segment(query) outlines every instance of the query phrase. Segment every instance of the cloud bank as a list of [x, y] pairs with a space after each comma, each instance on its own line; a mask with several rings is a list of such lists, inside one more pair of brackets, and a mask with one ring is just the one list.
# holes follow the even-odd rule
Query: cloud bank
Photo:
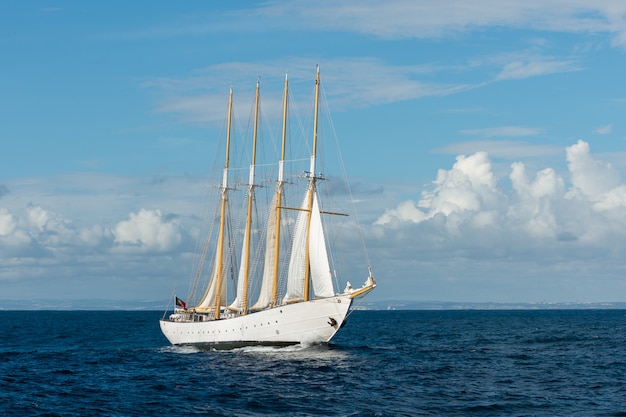
[[[419, 199], [405, 201], [379, 212], [378, 218], [364, 228], [375, 272], [380, 281], [379, 299], [407, 298], [412, 300], [543, 301], [557, 298], [559, 301], [622, 301], [624, 254], [626, 252], [626, 186], [612, 165], [593, 156], [588, 143], [581, 140], [565, 149], [567, 173], [560, 174], [553, 167], [530, 173], [522, 162], [512, 162], [508, 176], [499, 178], [494, 172], [489, 153], [482, 151], [458, 156], [450, 169], [440, 169], [430, 187], [421, 192]], [[90, 219], [80, 207], [67, 211], [68, 200], [77, 204], [87, 204], [82, 195], [66, 195], [46, 205], [31, 203], [24, 207], [7, 208], [8, 196], [19, 199], [19, 193], [10, 186], [0, 202], [0, 283], [3, 285], [5, 297], [27, 294], [32, 297], [120, 297], [120, 292], [133, 299], [162, 299], [177, 285], [187, 286], [199, 220], [190, 211], [177, 213], [174, 209], [193, 206], [189, 192], [173, 181], [168, 188], [161, 188], [150, 196], [151, 206], [132, 209], [124, 213], [117, 207], [110, 218], [95, 213]], [[110, 197], [92, 195], [89, 204], [106, 205]], [[366, 202], [373, 197], [366, 190], [357, 197]], [[391, 288], [403, 288], [402, 294], [392, 293]], [[168, 187], [169, 181], [160, 182], [159, 187]], [[159, 202], [156, 194], [168, 197]]]
[[[406, 201], [388, 210], [376, 220], [375, 225], [383, 226], [385, 233], [413, 225], [436, 232], [429, 237], [436, 241], [446, 240], [453, 250], [455, 243], [471, 242], [478, 247], [491, 249], [522, 257], [530, 246], [556, 254], [565, 245], [569, 248], [604, 248], [614, 250], [619, 246], [623, 249], [626, 245], [622, 236], [626, 235], [626, 187], [621, 181], [619, 173], [609, 164], [596, 159], [591, 155], [588, 143], [581, 140], [566, 149], [569, 178], [560, 177], [551, 167], [541, 170], [533, 176], [528, 174], [522, 162], [511, 163], [508, 183], [495, 177], [488, 154], [484, 152], [458, 156], [450, 170], [440, 170], [430, 190], [424, 191], [418, 201]], [[562, 257], [568, 257], [567, 252], [562, 252]]]

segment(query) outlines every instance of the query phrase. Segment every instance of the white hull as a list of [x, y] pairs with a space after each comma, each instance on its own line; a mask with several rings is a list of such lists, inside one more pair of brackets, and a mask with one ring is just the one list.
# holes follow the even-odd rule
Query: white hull
[[330, 341], [339, 329], [344, 321], [352, 303], [352, 299], [348, 293], [337, 296], [285, 305], [266, 310], [251, 313], [247, 315], [208, 321], [176, 321], [172, 319], [161, 319], [160, 324], [162, 332], [173, 345], [196, 345], [202, 347], [232, 347], [252, 345], [277, 345], [325, 343]]

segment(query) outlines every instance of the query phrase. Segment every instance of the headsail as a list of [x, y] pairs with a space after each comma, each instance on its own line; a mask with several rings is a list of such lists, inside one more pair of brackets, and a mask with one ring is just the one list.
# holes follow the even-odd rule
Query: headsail
[[308, 233], [308, 206], [309, 196], [312, 190], [308, 189], [297, 217], [290, 258], [288, 269], [287, 282], [287, 289], [283, 301], [288, 302], [299, 301], [303, 299], [304, 295], [304, 290], [306, 270], [306, 244]]
[[317, 193], [314, 196], [310, 225], [309, 251], [311, 275], [311, 279], [315, 296], [319, 298], [334, 296], [334, 291], [326, 244], [318, 202]]

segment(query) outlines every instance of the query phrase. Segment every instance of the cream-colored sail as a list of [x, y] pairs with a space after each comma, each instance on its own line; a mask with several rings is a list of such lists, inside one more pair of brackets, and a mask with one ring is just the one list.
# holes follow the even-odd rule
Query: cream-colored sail
[[252, 223], [252, 218], [254, 199], [255, 181], [255, 173], [257, 138], [259, 107], [259, 102], [260, 80], [257, 79], [255, 105], [254, 128], [253, 135], [252, 158], [249, 173], [247, 210], [245, 231], [242, 249], [241, 263], [239, 272], [236, 298], [229, 308], [240, 310], [242, 314], [247, 314], [248, 310], [248, 293], [250, 266], [251, 231]]
[[268, 216], [263, 275], [258, 300], [252, 308], [254, 310], [260, 310], [268, 307], [275, 306], [278, 302], [278, 281], [280, 257], [280, 246], [282, 198], [284, 179], [284, 169], [286, 145], [288, 105], [288, 78], [286, 74], [284, 85], [281, 155], [278, 167], [278, 176], [274, 195], [268, 211]]
[[[209, 283], [209, 285], [202, 299], [195, 308], [199, 310], [210, 309], [214, 305], [216, 297], [216, 290], [218, 281], [221, 279], [221, 273], [218, 272], [217, 268], [214, 267]], [[220, 299], [222, 305], [226, 304], [226, 286], [221, 286], [221, 295]]]
[[[234, 301], [229, 305], [229, 309], [238, 310], [243, 310], [243, 302], [245, 287], [245, 277], [247, 264], [246, 262], [242, 262], [239, 270], [237, 282], [236, 297]], [[242, 247], [241, 259], [247, 259], [248, 255], [248, 247], [245, 243], [249, 238], [249, 231], [245, 229], [244, 236], [244, 243]]]
[[221, 306], [225, 305], [226, 301], [226, 286], [224, 282], [223, 272], [225, 263], [224, 261], [225, 235], [225, 229], [227, 210], [226, 210], [228, 199], [228, 181], [232, 116], [233, 98], [233, 91], [231, 87], [229, 94], [227, 120], [227, 134], [225, 159], [222, 177], [220, 205], [219, 230], [218, 238], [213, 269], [207, 289], [203, 297], [196, 306], [196, 310], [200, 311], [213, 310], [216, 318], [219, 319]]
[[252, 307], [253, 310], [259, 310], [267, 307], [271, 305], [273, 291], [274, 271], [275, 259], [276, 253], [275, 249], [277, 236], [276, 229], [276, 212], [278, 204], [277, 205], [276, 199], [279, 194], [275, 194], [270, 205], [267, 225], [266, 248], [264, 260], [264, 267], [262, 281], [258, 299], [256, 303]]

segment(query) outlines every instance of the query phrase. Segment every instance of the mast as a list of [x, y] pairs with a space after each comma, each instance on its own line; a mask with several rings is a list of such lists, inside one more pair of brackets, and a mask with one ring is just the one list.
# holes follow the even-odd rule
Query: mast
[[276, 207], [276, 220], [275, 231], [276, 237], [274, 249], [274, 256], [273, 277], [271, 306], [277, 305], [278, 293], [279, 265], [280, 245], [281, 212], [282, 200], [282, 195], [284, 184], [284, 169], [286, 142], [286, 134], [288, 103], [288, 77], [286, 73], [284, 87], [283, 114], [281, 153], [281, 157], [279, 163], [279, 168], [277, 184], [275, 193]]
[[[309, 185], [309, 199], [307, 209], [308, 213], [307, 232], [308, 237], [310, 234], [311, 218], [311, 214], [313, 206], [313, 200], [316, 190], [316, 154], [318, 134], [319, 93], [320, 79], [320, 74], [319, 63], [316, 67], [315, 98], [313, 143], [312, 152], [310, 160]], [[303, 297], [303, 301], [308, 301], [310, 297], [310, 256], [309, 251], [310, 243], [310, 239], [307, 237], [306, 241], [305, 260], [305, 273]]]
[[225, 227], [225, 215], [228, 196], [228, 180], [229, 158], [231, 134], [232, 111], [233, 91], [231, 86], [229, 93], [227, 132], [227, 136], [225, 162], [221, 191], [221, 208], [219, 234], [217, 249], [217, 256], [215, 266], [217, 282], [216, 281], [215, 306], [215, 320], [220, 318], [222, 283], [223, 279], [222, 274], [224, 259], [224, 245], [225, 235], [224, 231]]
[[245, 238], [244, 244], [245, 256], [243, 260], [243, 282], [242, 287], [243, 291], [242, 296], [242, 309], [241, 311], [244, 316], [248, 311], [248, 297], [249, 275], [250, 250], [251, 242], [252, 211], [254, 192], [254, 175], [256, 159], [257, 134], [259, 106], [259, 98], [260, 80], [257, 80], [255, 99], [255, 109], [253, 135], [252, 159], [250, 167], [248, 191], [248, 201], [246, 221]]

